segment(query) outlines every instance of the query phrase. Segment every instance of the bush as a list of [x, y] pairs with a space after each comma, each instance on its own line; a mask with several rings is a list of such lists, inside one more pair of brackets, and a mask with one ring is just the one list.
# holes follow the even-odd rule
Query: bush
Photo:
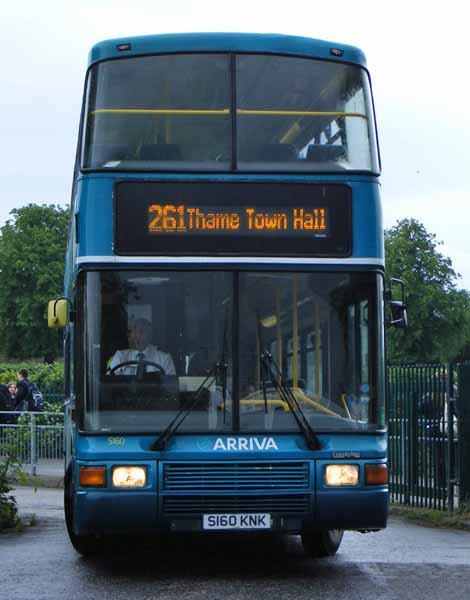
[[13, 489], [12, 484], [13, 480], [18, 477], [20, 470], [20, 463], [16, 455], [13, 442], [11, 445], [8, 441], [0, 443], [0, 455], [4, 457], [0, 462], [0, 531], [19, 525], [16, 501], [14, 497], [11, 493]]
[[51, 364], [47, 364], [36, 362], [30, 362], [26, 361], [21, 363], [6, 363], [0, 364], [0, 383], [8, 384], [11, 381], [17, 381], [17, 374], [20, 368], [27, 368], [30, 375], [29, 379], [33, 382], [43, 391], [49, 389], [55, 390], [62, 393], [64, 385], [64, 367], [63, 362], [58, 362]]

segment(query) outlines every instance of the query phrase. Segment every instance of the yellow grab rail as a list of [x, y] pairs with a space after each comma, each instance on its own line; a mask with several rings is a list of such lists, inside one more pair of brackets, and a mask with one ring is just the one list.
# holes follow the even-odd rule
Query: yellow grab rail
[[367, 115], [361, 113], [332, 111], [307, 111], [285, 110], [260, 110], [236, 109], [237, 114], [246, 115], [260, 115], [283, 116], [327, 116], [350, 117], [355, 117], [362, 118], [367, 120]]
[[292, 390], [297, 400], [308, 404], [317, 410], [331, 416], [341, 418], [341, 415], [325, 407], [318, 401], [309, 397], [300, 388], [296, 388]]
[[343, 406], [349, 419], [353, 420], [348, 406], [347, 403], [345, 394], [341, 394], [341, 398]]
[[[318, 401], [307, 396], [300, 388], [296, 387], [291, 389], [292, 392], [297, 400], [309, 405], [319, 411], [331, 416], [341, 418], [341, 415], [325, 407]], [[266, 400], [259, 398], [254, 398], [252, 399], [247, 398], [240, 400], [240, 405], [264, 405]], [[267, 399], [266, 401], [267, 405], [275, 405], [281, 407], [285, 412], [289, 411], [289, 407], [287, 403], [279, 399]]]
[[[201, 109], [123, 109], [112, 109], [104, 108], [90, 111], [90, 115], [107, 114], [132, 114], [177, 115], [230, 115], [230, 109], [209, 110]], [[290, 110], [265, 110], [235, 109], [238, 115], [294, 116], [325, 117], [331, 116], [336, 117], [350, 117], [361, 118], [367, 120], [367, 115], [360, 113], [352, 112], [330, 111], [312, 111]]]
[[[270, 405], [281, 407], [285, 412], [289, 411], [289, 407], [287, 403], [279, 399], [267, 399], [266, 402], [267, 405], [272, 406]], [[265, 399], [249, 399], [247, 400], [240, 400], [240, 405], [265, 405]]]
[[165, 109], [97, 109], [89, 113], [93, 115], [100, 114], [144, 114], [167, 115], [230, 115], [230, 109], [210, 110], [189, 109], [187, 110]]

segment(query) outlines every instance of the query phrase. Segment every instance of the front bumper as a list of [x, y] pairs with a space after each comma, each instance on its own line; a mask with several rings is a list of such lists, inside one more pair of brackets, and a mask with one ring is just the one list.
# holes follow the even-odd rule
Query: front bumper
[[[75, 468], [74, 530], [77, 535], [146, 534], [161, 532], [203, 532], [203, 514], [246, 514], [267, 513], [271, 515], [271, 531], [294, 534], [307, 530], [325, 529], [375, 530], [386, 527], [388, 508], [388, 486], [366, 486], [364, 482], [364, 466], [373, 462], [386, 462], [382, 459], [356, 461], [360, 466], [360, 484], [354, 487], [328, 488], [322, 482], [325, 460], [303, 460], [295, 461], [208, 461], [204, 462], [154, 461], [131, 462], [147, 467], [146, 487], [138, 489], [114, 489], [108, 476], [105, 488], [80, 488], [78, 481], [78, 466], [83, 465], [98, 465], [95, 461], [79, 461]], [[113, 466], [126, 462], [101, 461], [110, 474]], [[173, 477], [174, 466], [178, 475]]]

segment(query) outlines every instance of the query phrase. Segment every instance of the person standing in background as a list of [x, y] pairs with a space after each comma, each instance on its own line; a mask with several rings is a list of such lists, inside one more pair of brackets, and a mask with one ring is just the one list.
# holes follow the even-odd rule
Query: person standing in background
[[27, 369], [23, 368], [18, 371], [18, 381], [16, 385], [16, 403], [15, 410], [24, 412], [30, 410], [29, 404], [30, 390], [31, 384], [29, 380], [29, 373]]
[[10, 398], [12, 409], [13, 411], [16, 404], [16, 383], [14, 382], [9, 382], [7, 385]]
[[[4, 384], [0, 384], [0, 411], [14, 411], [14, 402], [15, 401], [11, 402], [9, 393], [8, 386]], [[0, 424], [8, 424], [13, 422], [14, 415], [0, 414]]]

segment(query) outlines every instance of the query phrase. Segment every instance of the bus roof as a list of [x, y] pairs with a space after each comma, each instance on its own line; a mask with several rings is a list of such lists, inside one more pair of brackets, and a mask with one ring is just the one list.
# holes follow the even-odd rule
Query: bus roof
[[92, 47], [89, 57], [89, 64], [103, 60], [120, 57], [161, 53], [188, 52], [253, 52], [298, 55], [315, 58], [321, 58], [343, 62], [355, 63], [362, 66], [366, 65], [365, 54], [358, 48], [343, 44], [302, 37], [276, 34], [230, 33], [179, 33], [122, 38], [107, 40], [98, 43]]

